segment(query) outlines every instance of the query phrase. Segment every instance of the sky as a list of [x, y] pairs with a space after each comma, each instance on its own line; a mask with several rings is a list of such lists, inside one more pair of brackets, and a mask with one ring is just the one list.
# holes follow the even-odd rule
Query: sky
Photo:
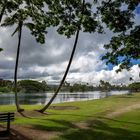
[[[50, 84], [58, 84], [61, 80], [66, 68], [71, 52], [74, 40], [74, 35], [71, 39], [67, 39], [63, 36], [58, 35], [55, 30], [50, 28], [46, 37], [46, 43], [43, 45], [36, 43], [35, 39], [30, 35], [30, 31], [26, 29], [23, 30], [20, 55], [18, 74], [18, 79], [33, 79], [43, 81], [41, 80], [46, 80]], [[139, 72], [140, 74], [140, 69], [137, 64], [140, 64], [140, 61], [135, 62], [134, 66], [132, 67], [130, 71], [124, 70], [119, 73], [115, 73], [119, 66], [113, 66], [109, 65], [107, 66], [104, 61], [101, 60], [101, 56], [106, 53], [106, 50], [103, 48], [104, 44], [108, 43], [112, 37], [113, 33], [106, 29], [106, 34], [98, 34], [96, 33], [92, 34], [84, 33], [80, 32], [80, 35], [75, 55], [68, 75], [66, 81], [73, 83], [76, 82], [85, 83], [89, 83], [94, 85], [98, 84], [100, 80], [108, 81], [112, 84], [128, 84], [132, 81], [129, 81], [130, 77], [132, 77], [134, 81], [140, 81]], [[13, 27], [8, 28], [2, 27], [0, 30], [0, 47], [4, 49], [4, 51], [0, 52], [0, 78], [7, 79], [13, 79], [15, 62], [16, 54], [17, 40], [18, 36], [11, 37], [12, 32], [15, 31]], [[136, 11], [136, 23], [140, 25], [140, 7]]]

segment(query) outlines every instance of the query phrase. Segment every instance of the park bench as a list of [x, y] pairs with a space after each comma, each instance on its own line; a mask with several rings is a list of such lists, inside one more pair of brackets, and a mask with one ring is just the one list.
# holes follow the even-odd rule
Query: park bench
[[7, 122], [6, 130], [4, 130], [0, 131], [0, 140], [1, 138], [2, 137], [8, 137], [10, 134], [10, 122], [13, 121], [14, 121], [14, 113], [0, 113], [0, 125], [2, 123], [6, 123]]

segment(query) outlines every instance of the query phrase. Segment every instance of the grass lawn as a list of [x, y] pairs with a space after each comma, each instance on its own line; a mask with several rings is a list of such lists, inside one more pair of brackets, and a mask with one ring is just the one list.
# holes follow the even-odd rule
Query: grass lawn
[[[17, 114], [16, 119], [13, 124], [22, 126], [23, 125], [30, 125], [35, 129], [40, 130], [44, 132], [58, 132], [61, 134], [56, 137], [52, 139], [54, 140], [140, 140], [140, 109], [139, 107], [131, 108], [131, 106], [136, 105], [136, 104], [140, 106], [140, 94], [138, 93], [136, 94], [130, 95], [126, 95], [110, 96], [110, 97], [98, 100], [87, 101], [77, 102], [66, 103], [60, 104], [56, 104], [56, 106], [74, 106], [78, 108], [74, 109], [66, 109], [58, 110], [50, 109], [46, 111], [50, 114], [48, 115], [43, 115], [33, 118], [25, 118], [18, 115]], [[15, 111], [15, 107], [13, 106], [0, 106], [0, 112], [9, 111]], [[40, 108], [40, 106], [33, 106], [30, 105], [22, 107], [29, 111]], [[112, 117], [107, 117], [107, 115], [117, 111], [121, 110], [124, 109], [120, 114], [116, 115], [112, 115]], [[31, 112], [29, 116], [33, 117], [35, 115]], [[130, 106], [130, 109], [127, 108]], [[37, 137], [35, 140], [38, 139]], [[125, 110], [126, 107], [126, 112]]]

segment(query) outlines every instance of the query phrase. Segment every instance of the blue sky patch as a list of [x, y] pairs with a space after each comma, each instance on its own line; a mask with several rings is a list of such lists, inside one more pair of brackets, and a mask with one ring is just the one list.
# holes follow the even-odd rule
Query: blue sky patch
[[140, 14], [140, 3], [136, 8], [135, 12], [136, 14]]
[[[131, 60], [132, 65], [135, 65], [140, 64], [140, 59], [136, 60], [132, 59]], [[114, 65], [110, 63], [108, 64], [107, 65], [107, 70], [112, 70], [114, 66], [117, 66], [115, 65]], [[120, 62], [124, 60], [125, 57], [119, 57], [119, 60]]]

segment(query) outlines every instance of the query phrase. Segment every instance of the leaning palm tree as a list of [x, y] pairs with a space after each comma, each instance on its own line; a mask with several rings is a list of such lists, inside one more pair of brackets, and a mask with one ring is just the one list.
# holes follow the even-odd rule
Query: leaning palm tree
[[14, 79], [14, 83], [15, 97], [15, 102], [17, 109], [18, 112], [24, 111], [24, 109], [21, 109], [19, 105], [19, 102], [17, 92], [17, 74], [19, 61], [19, 57], [21, 45], [22, 31], [23, 25], [23, 21], [20, 21], [19, 19], [18, 25], [13, 35], [17, 32], [18, 32], [18, 44], [17, 48], [16, 61], [15, 66]]
[[[12, 36], [18, 31], [19, 36], [18, 37], [18, 41], [17, 54], [15, 68], [14, 81], [15, 97], [15, 101], [17, 109], [17, 111], [21, 112], [20, 111], [24, 109], [20, 109], [18, 101], [17, 92], [17, 71], [18, 67], [19, 55], [20, 49], [21, 39], [22, 31], [23, 21], [12, 17], [12, 21], [10, 17], [6, 17], [4, 20], [4, 24], [3, 22], [2, 26], [6, 26], [13, 25], [16, 21], [18, 24], [18, 25], [16, 29], [12, 35]], [[1, 1], [0, 5], [1, 9], [0, 18], [0, 24], [5, 13], [7, 14], [7, 13], [11, 14], [8, 12], [7, 11], [7, 10], [11, 12], [12, 11], [16, 9], [21, 3], [17, 3], [17, 1], [11, 1], [5, 0], [7, 1]]]
[[[5, 17], [3, 22], [1, 26], [11, 26], [15, 24], [18, 26], [16, 28], [12, 35], [13, 37], [17, 32], [18, 34], [18, 42], [16, 54], [15, 72], [14, 73], [14, 83], [15, 101], [16, 107], [18, 112], [24, 111], [24, 109], [21, 109], [19, 103], [18, 96], [18, 92], [17, 87], [18, 89], [17, 81], [18, 67], [20, 54], [21, 42], [22, 36], [22, 32], [23, 26], [26, 26], [32, 33], [32, 35], [34, 35], [38, 43], [44, 43], [45, 39], [46, 29], [47, 25], [45, 24], [44, 23], [44, 13], [41, 11], [42, 5], [38, 6], [35, 2], [35, 5], [34, 2], [30, 3], [27, 3], [28, 0], [26, 0], [24, 1], [28, 4], [23, 8], [23, 7], [22, 3], [18, 3], [19, 5], [21, 4], [22, 6], [21, 6], [22, 8], [19, 8], [14, 12]], [[1, 20], [3, 15], [4, 14], [1, 14]], [[31, 21], [29, 23], [29, 17]], [[38, 18], [36, 17], [40, 17], [39, 21]], [[14, 1], [19, 1], [17, 0], [16, 0]], [[31, 7], [33, 8], [30, 8]]]
[[81, 13], [81, 17], [78, 23], [76, 35], [75, 40], [72, 51], [68, 64], [66, 70], [60, 83], [57, 89], [54, 94], [50, 100], [42, 109], [38, 110], [40, 113], [43, 113], [52, 103], [54, 99], [55, 99], [59, 92], [66, 78], [68, 73], [73, 60], [73, 59], [77, 45], [80, 31], [81, 27], [81, 24], [83, 17], [84, 10], [85, 0], [83, 0], [82, 5]]
[[76, 35], [75, 41], [72, 52], [70, 58], [70, 59], [65, 72], [63, 77], [57, 89], [52, 97], [49, 101], [42, 109], [38, 110], [39, 112], [43, 113], [52, 103], [54, 99], [55, 99], [59, 92], [66, 78], [70, 68], [74, 55], [78, 41], [79, 35], [79, 30], [78, 28]]
[[14, 75], [14, 86], [15, 98], [15, 102], [18, 113], [19, 112], [23, 111], [24, 110], [20, 108], [19, 103], [17, 92], [17, 87], [18, 89], [17, 84], [17, 77], [18, 67], [19, 61], [20, 51], [21, 45], [22, 33], [23, 23], [24, 19], [22, 17], [21, 19], [22, 15], [20, 18], [7, 17], [4, 22], [5, 23], [1, 25], [5, 26], [9, 26], [10, 24], [10, 26], [16, 23], [17, 25], [16, 29], [15, 30], [12, 35], [13, 37], [17, 32], [18, 34], [18, 42], [16, 54], [15, 70]]

